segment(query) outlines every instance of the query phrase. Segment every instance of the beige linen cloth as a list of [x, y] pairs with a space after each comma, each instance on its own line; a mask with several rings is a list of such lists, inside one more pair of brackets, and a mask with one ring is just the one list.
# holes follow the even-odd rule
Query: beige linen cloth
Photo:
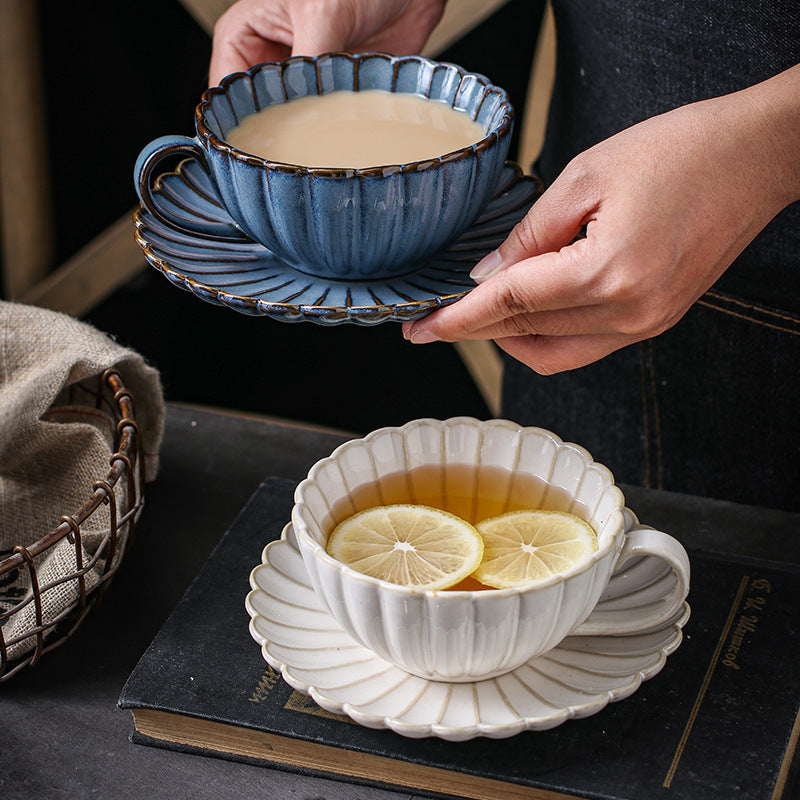
[[[74, 513], [89, 500], [94, 482], [106, 478], [114, 450], [115, 422], [107, 409], [94, 407], [99, 378], [107, 368], [114, 366], [133, 398], [135, 418], [143, 439], [146, 480], [155, 478], [164, 421], [164, 401], [158, 372], [133, 351], [119, 345], [98, 330], [66, 315], [26, 305], [0, 301], [0, 560], [11, 554], [16, 545], [30, 546], [57, 526], [62, 515]], [[76, 570], [75, 546], [64, 539], [39, 557], [36, 565], [40, 588]], [[29, 636], [12, 645], [11, 640], [35, 627], [35, 607], [32, 601], [5, 621], [2, 630], [11, 661], [35, 648], [36, 636]], [[89, 564], [110, 524], [109, 509], [104, 503], [81, 527], [83, 565]], [[0, 575], [0, 614], [7, 612], [32, 592], [27, 568]], [[78, 599], [79, 583], [74, 578], [42, 592], [45, 625]], [[102, 557], [86, 575], [86, 591], [96, 584], [106, 565]], [[118, 505], [122, 507], [126, 481], [121, 478], [116, 487]], [[121, 557], [125, 541], [118, 541], [115, 562]]]

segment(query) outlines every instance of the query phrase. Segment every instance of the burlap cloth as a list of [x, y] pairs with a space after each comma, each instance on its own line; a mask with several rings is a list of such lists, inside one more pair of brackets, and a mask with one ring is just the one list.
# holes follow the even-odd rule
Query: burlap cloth
[[[135, 352], [119, 345], [94, 328], [65, 315], [25, 305], [0, 301], [0, 562], [18, 545], [30, 546], [57, 526], [62, 515], [74, 513], [89, 500], [94, 482], [106, 478], [115, 442], [115, 421], [107, 409], [95, 407], [95, 397], [88, 391], [99, 387], [99, 378], [107, 368], [114, 367], [133, 397], [135, 418], [142, 436], [147, 481], [155, 477], [164, 421], [164, 403], [159, 374]], [[76, 570], [76, 548], [64, 539], [37, 559], [37, 576], [41, 587]], [[32, 592], [27, 568], [0, 575], [0, 614], [9, 611]], [[110, 524], [109, 510], [103, 505], [80, 527], [84, 566], [90, 562]], [[45, 625], [78, 599], [78, 580], [65, 581], [43, 593], [43, 621]], [[4, 622], [2, 630], [6, 644], [35, 627], [35, 604], [29, 603]], [[8, 647], [8, 658], [13, 661], [35, 647], [35, 637], [30, 636]], [[86, 588], [89, 592], [107, 567], [101, 558], [86, 576]], [[118, 503], [122, 505], [124, 481], [118, 481]], [[114, 561], [121, 557], [125, 541], [119, 541]]]

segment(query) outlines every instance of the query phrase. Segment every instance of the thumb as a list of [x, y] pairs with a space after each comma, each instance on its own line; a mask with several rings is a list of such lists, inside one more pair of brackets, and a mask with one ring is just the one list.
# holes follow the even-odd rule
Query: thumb
[[584, 192], [576, 192], [574, 184], [564, 179], [562, 175], [545, 191], [522, 220], [514, 227], [504, 242], [496, 249], [483, 258], [471, 271], [470, 276], [477, 283], [481, 283], [498, 272], [520, 261], [549, 252], [555, 252], [571, 243], [580, 232], [589, 213], [595, 205]]
[[344, 37], [327, 28], [316, 30], [304, 30], [295, 34], [292, 49], [292, 56], [317, 56], [323, 53], [342, 51], [346, 49], [346, 43]]
[[306, 7], [301, 5], [301, 13], [293, 21], [294, 33], [292, 47], [292, 56], [315, 56], [328, 52], [343, 51], [347, 49], [349, 36], [347, 30], [348, 24], [352, 26], [352, 22], [345, 10], [339, 9], [331, 15], [321, 15], [317, 9], [312, 9], [306, 13]]

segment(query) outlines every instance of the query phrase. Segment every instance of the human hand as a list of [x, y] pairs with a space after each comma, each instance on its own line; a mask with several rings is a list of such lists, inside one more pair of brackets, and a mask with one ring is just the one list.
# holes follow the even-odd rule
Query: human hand
[[[800, 152], [796, 133], [800, 119], [800, 67], [764, 83], [732, 95], [686, 106], [631, 127], [575, 157], [498, 250], [479, 263], [471, 275], [479, 285], [459, 301], [403, 328], [405, 337], [415, 343], [493, 338], [502, 349], [543, 375], [587, 365], [624, 346], [658, 334], [675, 324], [777, 212], [800, 196]], [[586, 237], [574, 239], [585, 227]]]
[[232, 72], [244, 70], [257, 63], [282, 60], [292, 55], [315, 55], [331, 51], [378, 51], [396, 54], [418, 53], [443, 14], [445, 0], [300, 0], [239, 0], [220, 17], [215, 26], [209, 80], [212, 86]]

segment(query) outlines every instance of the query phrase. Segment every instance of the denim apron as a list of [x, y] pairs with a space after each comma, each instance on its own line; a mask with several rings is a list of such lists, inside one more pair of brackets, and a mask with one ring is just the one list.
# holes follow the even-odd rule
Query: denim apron
[[[550, 428], [563, 438], [581, 443], [622, 482], [800, 512], [800, 202], [780, 213], [678, 324], [660, 336], [628, 347], [582, 369], [541, 377], [511, 358], [505, 360], [502, 415], [523, 424]], [[760, 2], [704, 0], [553, 0], [558, 36], [558, 63], [545, 144], [536, 168], [549, 184], [574, 155], [638, 121], [686, 103], [732, 92], [767, 78], [800, 62], [800, 5], [794, 0]]]

